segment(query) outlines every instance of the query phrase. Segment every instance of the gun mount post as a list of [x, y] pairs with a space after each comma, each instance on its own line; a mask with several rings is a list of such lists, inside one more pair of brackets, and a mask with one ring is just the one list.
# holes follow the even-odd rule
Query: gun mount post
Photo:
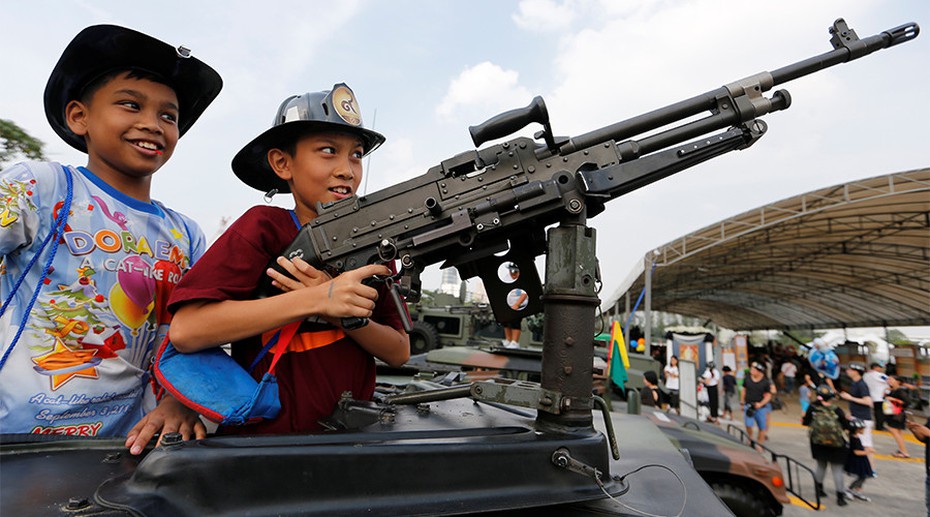
[[600, 303], [596, 293], [597, 261], [595, 251], [595, 230], [585, 225], [586, 215], [584, 209], [576, 216], [565, 219], [556, 227], [549, 229], [543, 301], [544, 311], [544, 334], [541, 373], [541, 386], [544, 393], [560, 393], [558, 408], [541, 404], [536, 421], [537, 427], [556, 431], [581, 428], [593, 428], [593, 395], [593, 336], [596, 306]]

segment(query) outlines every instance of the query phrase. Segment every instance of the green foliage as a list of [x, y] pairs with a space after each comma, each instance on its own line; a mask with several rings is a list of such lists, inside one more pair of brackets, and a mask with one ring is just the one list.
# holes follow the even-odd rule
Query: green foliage
[[44, 143], [41, 141], [31, 136], [16, 124], [10, 120], [0, 119], [0, 165], [2, 165], [23, 159], [42, 160], [46, 159], [43, 151]]
[[906, 345], [913, 344], [913, 341], [906, 335], [901, 331], [897, 329], [892, 328], [887, 330], [886, 335], [886, 340], [890, 343], [896, 345]]

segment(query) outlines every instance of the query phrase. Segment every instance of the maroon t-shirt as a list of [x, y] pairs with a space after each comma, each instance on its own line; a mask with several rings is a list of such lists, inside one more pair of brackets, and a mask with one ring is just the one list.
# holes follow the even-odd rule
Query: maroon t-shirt
[[[279, 361], [275, 369], [282, 409], [277, 418], [249, 425], [223, 428], [221, 432], [241, 434], [279, 434], [322, 430], [318, 420], [332, 414], [343, 392], [350, 391], [355, 399], [368, 400], [373, 394], [375, 382], [375, 365], [373, 357], [347, 336], [328, 345], [300, 352], [287, 352]], [[251, 299], [272, 258], [276, 257], [295, 239], [298, 229], [289, 210], [269, 206], [256, 206], [247, 211], [215, 242], [187, 273], [173, 291], [169, 304], [172, 313], [185, 303], [197, 300], [223, 301]], [[401, 319], [390, 300], [390, 292], [383, 286], [379, 286], [379, 298], [371, 320], [402, 330]], [[232, 343], [232, 357], [247, 369], [262, 347], [260, 336], [250, 338]], [[273, 354], [267, 353], [251, 373], [259, 381], [270, 366]], [[328, 329], [332, 326], [306, 323], [300, 327], [299, 333]]]

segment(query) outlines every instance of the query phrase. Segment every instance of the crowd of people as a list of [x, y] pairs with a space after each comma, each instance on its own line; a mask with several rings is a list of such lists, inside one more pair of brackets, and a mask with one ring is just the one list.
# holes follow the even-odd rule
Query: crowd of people
[[[872, 466], [876, 454], [873, 430], [890, 432], [897, 450], [887, 452], [891, 457], [902, 459], [910, 458], [905, 433], [908, 429], [919, 441], [926, 443], [930, 437], [930, 420], [923, 424], [913, 421], [910, 410], [920, 405], [917, 387], [904, 377], [888, 374], [882, 364], [876, 362], [869, 365], [854, 361], [848, 363], [835, 378], [814, 367], [804, 358], [798, 356], [792, 351], [772, 357], [765, 353], [756, 356], [744, 374], [741, 385], [731, 366], [724, 366], [720, 375], [713, 361], [708, 361], [703, 372], [698, 375], [697, 389], [707, 394], [703, 399], [708, 407], [707, 422], [718, 423], [718, 395], [722, 395], [723, 406], [720, 416], [727, 421], [742, 418], [748, 438], [761, 445], [766, 442], [773, 406], [781, 404], [780, 394], [793, 397], [796, 389], [800, 407], [801, 423], [808, 428], [811, 454], [816, 463], [815, 478], [817, 491], [822, 498], [827, 495], [823, 484], [828, 465], [832, 471], [838, 506], [846, 505], [848, 500], [871, 501], [862, 490], [868, 479], [877, 475]], [[680, 373], [678, 357], [672, 355], [661, 373], [665, 384], [664, 395], [653, 374], [650, 397], [656, 405], [680, 412]], [[930, 511], [930, 469], [927, 470], [927, 504]], [[847, 487], [844, 483], [844, 475], [852, 476], [852, 482]]]

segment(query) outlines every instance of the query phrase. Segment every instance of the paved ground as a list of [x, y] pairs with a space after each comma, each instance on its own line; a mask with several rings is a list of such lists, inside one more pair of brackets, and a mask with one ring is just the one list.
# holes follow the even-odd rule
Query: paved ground
[[[910, 459], [898, 459], [890, 455], [898, 448], [889, 432], [873, 432], [876, 453], [872, 468], [877, 471], [878, 476], [867, 481], [862, 492], [872, 498], [871, 502], [852, 501], [845, 507], [837, 507], [831, 472], [828, 470], [825, 481], [825, 489], [831, 496], [823, 500], [820, 515], [840, 515], [848, 517], [863, 516], [873, 517], [922, 516], [927, 514], [924, 499], [925, 468], [924, 463], [924, 445], [916, 440], [909, 432], [905, 433]], [[796, 397], [781, 395], [787, 403], [786, 409], [774, 412], [767, 446], [778, 453], [788, 455], [814, 470], [816, 465], [810, 454], [807, 428], [800, 425], [801, 413]], [[785, 508], [784, 517], [812, 516], [819, 514], [798, 500], [794, 505]], [[812, 487], [804, 486], [803, 493], [812, 494]], [[847, 486], [853, 478], [845, 477]], [[730, 422], [722, 421], [723, 428]], [[848, 404], [844, 402], [841, 407], [847, 408]], [[742, 427], [741, 422], [733, 422]]]

